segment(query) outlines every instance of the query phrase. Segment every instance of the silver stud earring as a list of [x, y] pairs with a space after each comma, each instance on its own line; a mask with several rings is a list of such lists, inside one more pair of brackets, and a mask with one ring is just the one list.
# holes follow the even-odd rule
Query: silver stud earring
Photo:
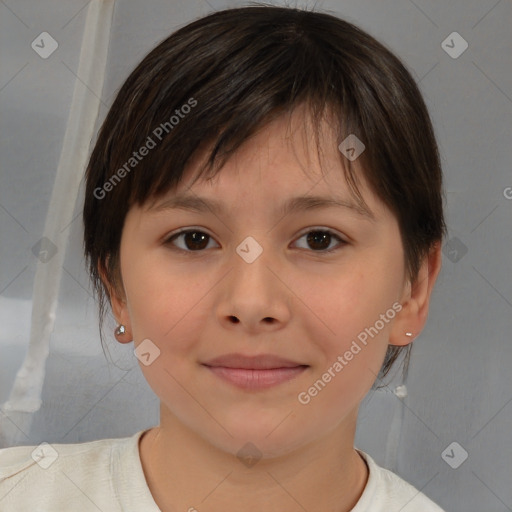
[[409, 337], [412, 337], [413, 334], [410, 332], [406, 332], [405, 335]]
[[121, 324], [116, 328], [115, 333], [115, 335], [121, 335], [125, 334], [126, 330], [125, 326]]

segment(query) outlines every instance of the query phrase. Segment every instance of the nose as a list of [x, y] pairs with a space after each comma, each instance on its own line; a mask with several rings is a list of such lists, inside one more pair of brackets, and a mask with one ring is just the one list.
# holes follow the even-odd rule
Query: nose
[[218, 308], [218, 315], [225, 328], [243, 330], [254, 334], [260, 331], [272, 331], [281, 328], [288, 323], [291, 315], [290, 306], [292, 292], [286, 284], [286, 279], [281, 268], [271, 256], [271, 250], [263, 250], [257, 258], [250, 262], [236, 252], [232, 258], [232, 268], [221, 284], [221, 296]]

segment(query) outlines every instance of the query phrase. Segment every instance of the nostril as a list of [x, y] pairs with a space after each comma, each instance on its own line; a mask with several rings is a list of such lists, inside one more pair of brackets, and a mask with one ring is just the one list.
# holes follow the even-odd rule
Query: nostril
[[230, 318], [234, 323], [238, 323], [240, 321], [236, 318], [238, 317], [232, 316], [230, 316]]

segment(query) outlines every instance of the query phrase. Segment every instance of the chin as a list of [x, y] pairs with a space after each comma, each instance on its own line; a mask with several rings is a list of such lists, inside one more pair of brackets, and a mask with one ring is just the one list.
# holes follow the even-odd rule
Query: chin
[[[206, 432], [197, 432], [207, 441], [218, 448], [235, 456], [240, 457], [247, 453], [248, 456], [257, 456], [265, 458], [273, 458], [285, 455], [309, 442], [304, 437], [304, 426], [300, 431], [300, 437], [297, 427], [293, 428], [292, 423], [286, 424], [290, 418], [284, 421], [282, 416], [279, 421], [264, 422], [260, 421], [250, 421], [249, 417], [245, 417], [233, 424], [223, 423], [225, 430], [220, 427], [214, 430], [210, 429]], [[200, 428], [205, 428], [203, 423]]]

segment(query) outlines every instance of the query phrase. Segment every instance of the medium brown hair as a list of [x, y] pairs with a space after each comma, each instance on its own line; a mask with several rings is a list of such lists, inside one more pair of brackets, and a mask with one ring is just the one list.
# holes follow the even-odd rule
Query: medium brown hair
[[[382, 44], [355, 25], [327, 13], [264, 5], [257, 5], [214, 12], [183, 27], [158, 44], [136, 67], [121, 87], [99, 132], [86, 172], [85, 202], [83, 212], [85, 253], [99, 306], [100, 339], [109, 289], [101, 279], [100, 266], [105, 269], [109, 284], [117, 288], [122, 285], [119, 267], [120, 240], [126, 214], [133, 204], [142, 205], [168, 192], [178, 185], [188, 161], [203, 147], [210, 150], [196, 180], [209, 170], [213, 177], [242, 143], [276, 117], [305, 104], [316, 128], [316, 141], [319, 148], [318, 130], [325, 111], [338, 120], [332, 127], [339, 143], [353, 133], [367, 146], [358, 161], [371, 188], [397, 217], [403, 244], [407, 275], [414, 284], [422, 260], [446, 232], [443, 209], [441, 165], [432, 123], [418, 86], [402, 62]], [[405, 347], [389, 346], [380, 375], [385, 377], [401, 352], [405, 352], [405, 372], [410, 358], [411, 344]], [[340, 161], [348, 183], [360, 203], [364, 203], [357, 187], [358, 180], [351, 163], [340, 153]], [[143, 157], [135, 159], [134, 152], [151, 146]]]

